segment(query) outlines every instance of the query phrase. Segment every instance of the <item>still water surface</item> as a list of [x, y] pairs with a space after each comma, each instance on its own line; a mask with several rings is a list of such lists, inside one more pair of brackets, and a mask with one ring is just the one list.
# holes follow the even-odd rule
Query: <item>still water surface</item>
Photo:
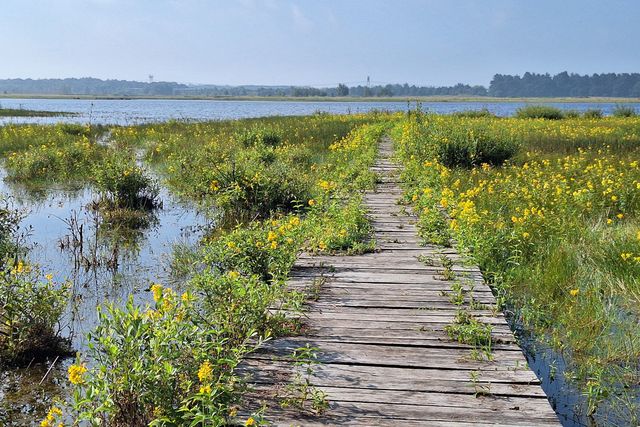
[[[416, 103], [394, 102], [272, 101], [179, 100], [153, 100], [143, 99], [119, 100], [36, 99], [0, 99], [0, 105], [5, 108], [19, 108], [50, 111], [76, 112], [77, 116], [37, 118], [28, 117], [16, 118], [0, 118], [0, 123], [52, 123], [61, 122], [128, 125], [152, 122], [158, 122], [172, 119], [197, 121], [231, 119], [281, 115], [284, 116], [313, 114], [317, 112], [340, 113], [361, 113], [373, 110], [406, 111], [409, 107], [414, 108]], [[526, 104], [521, 102], [422, 102], [423, 111], [447, 114], [453, 112], [486, 108], [499, 116], [509, 116]], [[604, 114], [611, 114], [616, 104], [612, 103], [545, 103], [565, 110], [569, 109], [582, 111], [593, 108], [602, 110]], [[624, 105], [632, 106], [640, 113], [640, 103]]]

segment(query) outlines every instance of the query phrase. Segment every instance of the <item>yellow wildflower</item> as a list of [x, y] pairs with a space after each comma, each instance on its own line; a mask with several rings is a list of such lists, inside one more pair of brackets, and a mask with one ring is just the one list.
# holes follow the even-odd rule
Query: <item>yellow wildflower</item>
[[254, 418], [253, 417], [249, 417], [246, 421], [245, 423], [245, 427], [255, 426], [256, 424], [256, 422]]
[[632, 253], [621, 253], [621, 259], [622, 257], [623, 261], [627, 261], [630, 257], [631, 259]]
[[233, 279], [237, 279], [240, 275], [237, 271], [229, 271], [227, 274], [229, 278]]
[[211, 386], [208, 384], [200, 387], [199, 392], [202, 394], [210, 394], [211, 392]]
[[332, 186], [331, 183], [325, 180], [321, 180], [319, 184], [319, 185], [324, 191], [328, 191], [330, 190]]
[[579, 289], [571, 289], [569, 292], [572, 297], [576, 297], [579, 293]]
[[310, 199], [308, 202], [309, 206], [314, 206], [316, 203], [317, 202], [313, 199]]
[[163, 289], [162, 285], [155, 283], [151, 286], [151, 290], [153, 294], [153, 298], [155, 302], [157, 302], [161, 299], [163, 291]]
[[52, 274], [48, 274], [44, 277], [48, 280], [46, 281], [52, 281], [53, 277], [53, 275]]
[[71, 383], [76, 385], [84, 383], [83, 375], [88, 370], [84, 364], [76, 365], [78, 364], [73, 364], [68, 368], [68, 372], [69, 380]]
[[300, 223], [300, 218], [296, 216], [295, 216], [290, 219], [289, 224], [293, 226], [298, 226]]
[[199, 379], [201, 383], [205, 383], [206, 382], [211, 381], [213, 371], [212, 366], [209, 361], [206, 361], [201, 364], [197, 374]]

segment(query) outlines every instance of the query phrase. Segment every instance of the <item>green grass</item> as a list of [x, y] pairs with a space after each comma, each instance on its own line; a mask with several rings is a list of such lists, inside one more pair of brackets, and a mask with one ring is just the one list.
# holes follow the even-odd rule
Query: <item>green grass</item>
[[[463, 250], [472, 254], [496, 292], [499, 300], [504, 301], [520, 325], [564, 355], [568, 363], [566, 373], [584, 393], [587, 404], [580, 411], [603, 422], [611, 413], [622, 413], [622, 419], [633, 419], [639, 413], [635, 401], [640, 395], [637, 379], [640, 375], [637, 363], [640, 353], [640, 334], [638, 330], [640, 294], [640, 160], [640, 121], [636, 118], [568, 118], [563, 120], [531, 119], [476, 119], [414, 115], [394, 130], [398, 153], [404, 164], [407, 199], [412, 199], [420, 218], [419, 225], [424, 236], [433, 239], [445, 230]], [[475, 165], [444, 163], [434, 148], [459, 139], [470, 144], [481, 131], [489, 135], [486, 140], [499, 146], [509, 140], [515, 149], [512, 157], [502, 165], [486, 163]], [[458, 335], [468, 329], [463, 323], [449, 329]]]

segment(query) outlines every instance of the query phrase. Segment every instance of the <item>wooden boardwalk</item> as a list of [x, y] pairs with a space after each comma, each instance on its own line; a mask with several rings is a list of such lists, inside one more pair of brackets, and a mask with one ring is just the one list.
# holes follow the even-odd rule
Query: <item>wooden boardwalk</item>
[[[529, 368], [502, 314], [490, 310], [495, 301], [491, 291], [484, 283], [477, 267], [464, 266], [454, 249], [420, 245], [413, 219], [396, 201], [402, 194], [397, 181], [397, 167], [390, 162], [391, 142], [384, 138], [375, 170], [383, 175], [376, 191], [365, 195], [375, 232], [377, 252], [358, 256], [301, 256], [292, 271], [290, 286], [303, 289], [321, 283], [317, 296], [308, 306], [304, 336], [275, 339], [251, 356], [247, 367], [254, 392], [249, 395], [255, 410], [258, 401], [267, 402], [266, 420], [275, 425], [357, 425], [362, 426], [385, 425], [465, 426], [472, 425], [560, 425], [535, 375]], [[471, 311], [479, 321], [492, 324], [493, 360], [473, 358], [471, 347], [450, 339], [444, 327], [453, 322], [458, 306], [452, 303], [450, 294], [454, 281], [473, 284], [473, 298], [485, 306]], [[330, 407], [318, 416], [291, 408], [284, 409], [278, 404], [300, 367], [294, 365], [289, 357], [294, 350], [307, 344], [318, 348], [318, 364], [313, 367], [312, 384], [327, 394]], [[444, 280], [442, 262], [443, 256], [453, 261], [454, 280]]]

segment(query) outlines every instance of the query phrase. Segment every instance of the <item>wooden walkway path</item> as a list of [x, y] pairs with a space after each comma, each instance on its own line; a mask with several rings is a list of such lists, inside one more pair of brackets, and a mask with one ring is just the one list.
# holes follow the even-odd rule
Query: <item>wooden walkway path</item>
[[[391, 142], [383, 138], [375, 170], [383, 175], [376, 191], [365, 196], [374, 228], [378, 251], [358, 256], [301, 256], [292, 271], [290, 283], [292, 287], [305, 288], [322, 278], [317, 298], [309, 303], [304, 336], [275, 339], [251, 356], [248, 366], [254, 391], [250, 399], [267, 401], [266, 420], [275, 425], [289, 426], [338, 425], [423, 425], [427, 426], [480, 425], [559, 425], [559, 421], [549, 404], [534, 373], [530, 370], [502, 314], [491, 311], [494, 298], [477, 268], [464, 266], [454, 249], [420, 245], [413, 219], [396, 201], [402, 194], [397, 181], [397, 167], [390, 162]], [[471, 311], [478, 320], [492, 325], [493, 361], [472, 358], [472, 347], [450, 339], [444, 327], [453, 322], [458, 307], [451, 302], [451, 287], [455, 280], [473, 283], [473, 298], [487, 307]], [[295, 366], [289, 357], [294, 349], [307, 345], [318, 347], [318, 365], [313, 366], [312, 384], [327, 394], [330, 406], [323, 414], [313, 415], [292, 408], [282, 409], [278, 403], [299, 366]], [[442, 256], [452, 260], [455, 279], [443, 280]]]

